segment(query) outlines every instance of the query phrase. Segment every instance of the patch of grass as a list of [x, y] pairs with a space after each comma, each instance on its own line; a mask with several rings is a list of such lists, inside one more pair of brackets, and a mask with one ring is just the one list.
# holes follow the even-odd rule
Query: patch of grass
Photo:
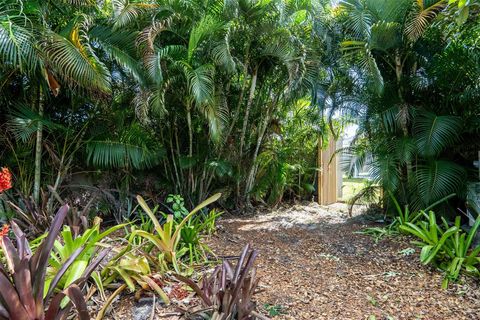
[[353, 233], [368, 235], [372, 237], [376, 243], [386, 237], [390, 237], [398, 235], [399, 233], [396, 229], [389, 226], [387, 227], [374, 227], [366, 228], [360, 231], [355, 232]]
[[378, 303], [377, 301], [373, 296], [367, 295], [367, 299], [370, 304], [375, 307], [379, 304]]
[[367, 180], [362, 178], [343, 178], [342, 191], [342, 197], [338, 200], [346, 201], [350, 199], [355, 195], [361, 190], [363, 189]]
[[270, 317], [273, 317], [285, 314], [284, 309], [284, 307], [280, 305], [276, 305], [264, 304], [264, 307]]

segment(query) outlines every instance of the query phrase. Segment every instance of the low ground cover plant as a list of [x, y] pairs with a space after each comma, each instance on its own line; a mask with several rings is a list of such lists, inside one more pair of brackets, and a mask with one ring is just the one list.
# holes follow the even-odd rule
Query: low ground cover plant
[[432, 264], [445, 272], [445, 276], [441, 286], [447, 289], [449, 281], [456, 281], [462, 272], [463, 273], [478, 277], [480, 276], [479, 268], [480, 262], [480, 246], [473, 246], [473, 239], [480, 225], [480, 216], [476, 219], [474, 224], [468, 232], [463, 230], [461, 226], [461, 217], [459, 216], [455, 219], [455, 223], [451, 226], [442, 216], [441, 224], [437, 223], [437, 218], [434, 212], [430, 211], [429, 213], [421, 212], [424, 219], [414, 223], [408, 222], [400, 226], [400, 230], [410, 234], [418, 238], [413, 243], [421, 247], [420, 259], [423, 264]]
[[[16, 247], [7, 235], [3, 235], [0, 239], [0, 243], [6, 262], [6, 266], [0, 265], [0, 319], [31, 320], [43, 319], [47, 320], [66, 319], [73, 305], [75, 307], [78, 318], [82, 320], [90, 319], [83, 292], [81, 288], [92, 271], [98, 266], [105, 255], [100, 255], [85, 268], [78, 279], [59, 291], [55, 290], [59, 282], [69, 268], [83, 251], [84, 247], [77, 249], [72, 254], [60, 267], [57, 274], [51, 279], [49, 288], [45, 291], [45, 283], [49, 259], [56, 239], [69, 209], [69, 206], [63, 206], [58, 212], [47, 235], [33, 254], [25, 235], [15, 223], [11, 223], [16, 242]], [[68, 296], [68, 300], [63, 299]]]
[[204, 319], [224, 320], [231, 319], [246, 320], [255, 319], [256, 317], [267, 318], [255, 312], [256, 306], [252, 296], [257, 292], [259, 280], [256, 275], [256, 270], [254, 265], [258, 252], [246, 244], [235, 267], [227, 260], [215, 268], [212, 274], [204, 274], [198, 284], [188, 278], [178, 275], [177, 278], [184, 282], [192, 288], [202, 300], [205, 307], [198, 310], [184, 310], [189, 316]]
[[[216, 193], [189, 212], [184, 212], [185, 208], [180, 197], [171, 197], [169, 203], [176, 206], [171, 214], [164, 215], [149, 207], [142, 197], [138, 196], [139, 205], [143, 210], [141, 222], [138, 226], [134, 222], [119, 224], [102, 230], [100, 218], [96, 217], [88, 229], [89, 221], [83, 221], [82, 227], [76, 228], [64, 224], [70, 209], [67, 205], [62, 206], [50, 224], [48, 231], [30, 242], [13, 220], [10, 226], [5, 226], [0, 230], [1, 256], [7, 266], [0, 266], [0, 319], [26, 320], [43, 319], [47, 320], [64, 319], [71, 316], [73, 306], [79, 319], [91, 319], [85, 303], [96, 291], [103, 304], [94, 317], [99, 320], [104, 317], [113, 301], [127, 289], [139, 297], [143, 291], [155, 292], [167, 306], [171, 301], [165, 290], [174, 281], [167, 275], [173, 271], [188, 284], [195, 284], [188, 277], [193, 273], [192, 265], [205, 262], [209, 249], [202, 241], [202, 236], [214, 233], [216, 219], [223, 213], [216, 210], [201, 212], [204, 208], [217, 200], [221, 195]], [[217, 306], [213, 315], [219, 319], [251, 319], [255, 305], [250, 301], [257, 284], [253, 263], [257, 254], [247, 246], [241, 256], [234, 276], [232, 266], [226, 262], [216, 268], [213, 277], [217, 279], [220, 274], [229, 278], [226, 286], [218, 287], [212, 282], [207, 302]], [[132, 228], [124, 236], [120, 234], [107, 242], [105, 240], [120, 230], [125, 230], [130, 224]], [[229, 302], [218, 300], [224, 290], [231, 298]], [[12, 186], [3, 176], [2, 191]], [[92, 284], [88, 292], [83, 291], [88, 280]], [[9, 237], [12, 229], [16, 242], [11, 241]], [[114, 290], [110, 295], [106, 290]]]
[[152, 221], [154, 225], [154, 233], [150, 233], [143, 230], [134, 230], [131, 235], [132, 240], [136, 236], [142, 237], [153, 244], [160, 252], [157, 256], [157, 264], [165, 270], [168, 270], [170, 263], [176, 271], [180, 272], [179, 258], [189, 251], [191, 246], [199, 244], [199, 242], [194, 235], [189, 244], [190, 246], [179, 247], [182, 231], [187, 224], [193, 217], [195, 213], [196, 213], [206, 206], [214, 202], [220, 198], [221, 194], [216, 194], [203, 202], [196, 207], [178, 223], [174, 220], [174, 215], [168, 215], [166, 220], [162, 225], [155, 215], [154, 211], [152, 210], [141, 196], [137, 197], [139, 204]]

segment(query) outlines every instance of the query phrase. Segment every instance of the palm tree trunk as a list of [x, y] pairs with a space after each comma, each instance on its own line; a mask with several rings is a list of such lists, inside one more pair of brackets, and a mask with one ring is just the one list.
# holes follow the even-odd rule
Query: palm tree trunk
[[[408, 106], [405, 102], [404, 95], [405, 90], [404, 90], [402, 81], [403, 75], [403, 63], [401, 55], [398, 48], [395, 53], [395, 70], [397, 85], [398, 95], [401, 102], [401, 109], [400, 111], [402, 115], [400, 120], [400, 124], [403, 134], [405, 137], [409, 135], [408, 124]], [[401, 171], [401, 178], [402, 182], [401, 186], [403, 190], [403, 196], [406, 197], [405, 187], [408, 183], [412, 174], [413, 167], [411, 161], [412, 160], [408, 160], [405, 165], [402, 165], [400, 169]]]
[[254, 184], [257, 168], [256, 160], [258, 156], [259, 152], [266, 130], [270, 116], [266, 115], [263, 122], [258, 136], [255, 150], [253, 155], [251, 167], [248, 175], [244, 192], [244, 196], [247, 206], [250, 205], [250, 193], [252, 190]]
[[[176, 163], [175, 149], [173, 145], [173, 141], [172, 132], [170, 132], [170, 137], [169, 142], [171, 155], [171, 159], [173, 166], [173, 170], [175, 174], [176, 180], [175, 187], [175, 191], [178, 193], [182, 185], [182, 181], [180, 176], [178, 170]], [[176, 132], [175, 129], [176, 131], [175, 127], [173, 131]], [[182, 189], [181, 192], [183, 191]]]
[[243, 120], [242, 130], [240, 138], [240, 143], [239, 160], [241, 160], [243, 156], [243, 149], [245, 141], [245, 137], [248, 123], [250, 110], [254, 99], [257, 80], [258, 70], [259, 69], [255, 68], [252, 77], [249, 95], [248, 101], [247, 102], [245, 114]]
[[[39, 121], [37, 126], [36, 141], [35, 153], [34, 174], [34, 181], [33, 196], [34, 200], [38, 205], [40, 198], [41, 176], [42, 145], [43, 135], [43, 125], [42, 121]], [[43, 117], [44, 111], [44, 99], [42, 89], [43, 88], [39, 87], [38, 94], [38, 113], [40, 117]]]
[[[191, 111], [190, 104], [188, 104], [187, 109], [187, 122], [188, 126], [189, 142], [189, 152], [188, 150], [189, 161], [191, 161], [193, 156], [193, 133], [191, 115]], [[193, 193], [194, 189], [193, 175], [192, 167], [190, 164], [188, 173], [189, 177], [189, 184], [188, 189], [190, 194]]]
[[236, 123], [237, 122], [240, 111], [241, 104], [243, 103], [243, 99], [245, 91], [247, 81], [246, 80], [248, 76], [248, 54], [247, 57], [244, 62], [244, 68], [243, 72], [242, 83], [238, 101], [237, 104], [234, 114], [232, 118], [232, 121], [227, 132], [226, 139], [228, 139], [229, 138]]
[[[243, 150], [245, 139], [250, 110], [254, 99], [257, 80], [258, 70], [259, 69], [255, 68], [252, 77], [250, 88], [249, 96], [247, 102], [245, 114], [243, 119], [243, 123], [242, 128], [240, 139], [240, 145], [238, 158], [239, 168], [242, 166]], [[237, 183], [236, 193], [237, 197], [237, 201], [239, 201], [241, 192], [240, 189], [241, 180], [240, 182], [240, 178]]]
[[[253, 155], [251, 167], [247, 178], [246, 185], [244, 192], [244, 196], [247, 206], [251, 205], [250, 204], [250, 192], [252, 191], [258, 166], [257, 165], [256, 160], [258, 156], [261, 145], [269, 122], [273, 111], [278, 101], [279, 93], [276, 97], [269, 108], [267, 110], [260, 128], [254, 153]], [[270, 96], [270, 89], [268, 94]]]

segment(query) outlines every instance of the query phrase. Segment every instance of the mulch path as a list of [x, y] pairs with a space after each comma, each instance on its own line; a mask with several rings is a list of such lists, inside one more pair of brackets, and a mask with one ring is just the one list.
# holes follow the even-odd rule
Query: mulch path
[[[405, 237], [385, 238], [376, 243], [370, 236], [354, 233], [376, 223], [368, 221], [367, 216], [361, 214], [349, 219], [344, 206], [322, 207], [315, 204], [309, 204], [277, 209], [276, 211], [251, 217], [221, 220], [219, 234], [208, 243], [217, 255], [237, 255], [247, 242], [260, 251], [256, 266], [264, 291], [256, 296], [259, 310], [267, 315], [271, 311], [275, 315], [273, 319], [416, 319], [442, 320], [452, 319], [480, 319], [480, 287], [478, 281], [471, 279], [461, 279], [459, 283], [450, 285], [448, 290], [441, 290], [442, 274], [418, 262], [419, 250], [409, 243], [409, 239]], [[406, 255], [399, 252], [409, 248], [416, 248], [415, 254]]]

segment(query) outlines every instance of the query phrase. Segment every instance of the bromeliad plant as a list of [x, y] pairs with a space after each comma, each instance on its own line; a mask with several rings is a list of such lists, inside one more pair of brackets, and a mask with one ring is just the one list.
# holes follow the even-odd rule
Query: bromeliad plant
[[200, 310], [183, 310], [187, 313], [203, 319], [222, 320], [232, 319], [241, 320], [252, 320], [257, 318], [268, 319], [267, 317], [258, 314], [255, 310], [256, 306], [252, 299], [253, 296], [256, 292], [259, 280], [256, 276], [256, 271], [254, 264], [256, 258], [259, 253], [255, 250], [250, 250], [250, 246], [246, 245], [243, 250], [235, 269], [231, 262], [225, 261], [219, 266], [217, 266], [211, 275], [204, 275], [200, 286], [190, 279], [180, 275], [176, 275], [177, 278], [190, 286], [201, 299], [205, 307]]
[[[131, 292], [135, 292], [138, 286], [143, 290], [154, 291], [159, 296], [166, 305], [170, 304], [169, 298], [158, 283], [161, 280], [159, 275], [152, 275], [149, 262], [145, 256], [135, 253], [129, 244], [127, 246], [119, 250], [116, 256], [112, 258], [102, 271], [94, 273], [93, 277], [101, 295], [106, 301], [96, 317], [98, 320], [102, 319], [106, 311], [115, 298], [128, 288]], [[105, 297], [104, 289], [119, 281], [123, 282], [106, 300]]]
[[131, 233], [130, 239], [134, 239], [135, 236], [140, 236], [151, 242], [160, 252], [158, 259], [158, 265], [163, 268], [168, 268], [169, 264], [173, 265], [176, 272], [181, 272], [178, 263], [178, 258], [180, 257], [188, 251], [187, 247], [180, 248], [179, 244], [181, 237], [181, 233], [184, 227], [197, 212], [203, 208], [219, 199], [221, 194], [217, 193], [200, 204], [196, 207], [186, 216], [179, 223], [175, 223], [174, 216], [172, 215], [168, 215], [165, 223], [162, 226], [152, 210], [141, 196], [137, 196], [137, 200], [142, 208], [152, 221], [154, 225], [154, 229], [155, 233], [150, 233], [143, 230], [136, 230]]
[[86, 229], [83, 234], [75, 237], [74, 232], [70, 226], [64, 226], [60, 234], [60, 240], [55, 240], [53, 249], [49, 260], [50, 266], [47, 272], [47, 277], [45, 285], [47, 291], [51, 284], [51, 282], [68, 259], [78, 250], [84, 248], [81, 252], [75, 259], [71, 266], [57, 284], [60, 289], [64, 289], [76, 281], [82, 276], [92, 260], [96, 257], [103, 254], [102, 251], [96, 250], [102, 240], [114, 232], [125, 227], [127, 224], [116, 225], [100, 233], [101, 218], [95, 217], [92, 228]]
[[201, 241], [203, 235], [212, 235], [215, 231], [215, 223], [218, 218], [223, 212], [213, 209], [205, 214], [199, 214], [188, 221], [181, 231], [181, 244], [187, 248], [188, 259], [191, 265], [195, 262], [207, 261], [207, 253], [214, 255], [210, 248], [206, 244]]
[[397, 215], [391, 225], [391, 227], [396, 227], [398, 230], [400, 226], [407, 225], [407, 223], [415, 224], [418, 220], [425, 216], [425, 212], [427, 212], [435, 207], [440, 204], [448, 200], [456, 195], [455, 193], [446, 196], [435, 202], [422, 210], [411, 212], [408, 205], [405, 205], [404, 210], [402, 210], [401, 206], [391, 191], [387, 191], [397, 211]]
[[[64, 205], [58, 211], [46, 236], [34, 254], [33, 254], [25, 235], [15, 223], [11, 224], [16, 240], [16, 248], [8, 237], [4, 236], [0, 239], [0, 244], [6, 260], [7, 268], [0, 264], [0, 319], [23, 320], [46, 320], [67, 319], [73, 304], [77, 311], [79, 319], [84, 320], [90, 319], [85, 300], [81, 288], [88, 276], [99, 264], [105, 255], [100, 256], [90, 263], [79, 279], [60, 292], [54, 290], [62, 277], [75, 260], [82, 253], [83, 248], [77, 249], [65, 262], [59, 269], [57, 274], [52, 280], [49, 290], [45, 292], [44, 288], [49, 258], [56, 239], [69, 209], [68, 205]], [[67, 304], [62, 306], [65, 297], [70, 298]]]
[[442, 225], [437, 224], [437, 218], [431, 210], [428, 215], [424, 212], [421, 214], [428, 219], [417, 222], [416, 224], [408, 222], [400, 226], [400, 229], [415, 236], [419, 239], [413, 243], [422, 247], [420, 259], [423, 264], [433, 264], [446, 272], [442, 285], [443, 288], [447, 288], [449, 281], [456, 281], [462, 271], [470, 275], [480, 276], [478, 267], [480, 263], [480, 245], [472, 249], [472, 243], [476, 233], [480, 225], [480, 215], [476, 220], [473, 226], [468, 233], [462, 230], [460, 217], [457, 217], [453, 226], [449, 226], [448, 222], [442, 217]]

